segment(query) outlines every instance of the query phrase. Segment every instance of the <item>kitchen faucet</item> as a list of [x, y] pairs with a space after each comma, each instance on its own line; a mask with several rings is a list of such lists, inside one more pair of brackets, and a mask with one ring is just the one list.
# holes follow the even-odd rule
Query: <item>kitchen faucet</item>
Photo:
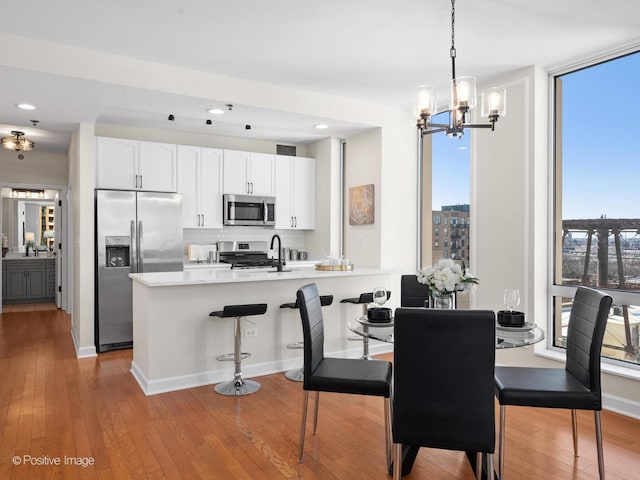
[[278, 258], [276, 268], [278, 273], [283, 271], [283, 264], [281, 254], [282, 250], [281, 245], [281, 240], [278, 234], [274, 234], [271, 240], [270, 249], [273, 250], [274, 244], [274, 240], [276, 240], [277, 238], [278, 244]]

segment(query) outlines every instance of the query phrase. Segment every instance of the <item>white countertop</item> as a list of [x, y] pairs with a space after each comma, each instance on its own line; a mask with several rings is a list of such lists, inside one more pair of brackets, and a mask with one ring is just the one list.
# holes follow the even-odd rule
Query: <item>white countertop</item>
[[2, 257], [2, 261], [17, 260], [38, 260], [55, 259], [55, 255], [49, 255], [48, 252], [39, 252], [39, 256], [35, 256], [33, 252], [30, 252], [30, 254], [27, 258], [24, 253], [19, 253], [11, 252], [7, 253], [6, 257]]
[[270, 269], [244, 269], [234, 270], [218, 268], [186, 269], [182, 272], [158, 272], [128, 275], [134, 281], [149, 287], [159, 287], [210, 284], [217, 284], [264, 281], [276, 281], [321, 278], [338, 277], [344, 278], [358, 276], [390, 274], [395, 272], [389, 269], [356, 267], [351, 271], [319, 271], [313, 267], [295, 268], [288, 272], [276, 272]]

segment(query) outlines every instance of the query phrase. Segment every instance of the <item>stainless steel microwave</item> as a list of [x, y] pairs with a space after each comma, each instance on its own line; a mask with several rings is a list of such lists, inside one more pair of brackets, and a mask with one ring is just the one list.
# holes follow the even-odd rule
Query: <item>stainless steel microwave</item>
[[229, 226], [260, 226], [273, 227], [275, 224], [275, 197], [246, 195], [223, 194], [223, 224]]

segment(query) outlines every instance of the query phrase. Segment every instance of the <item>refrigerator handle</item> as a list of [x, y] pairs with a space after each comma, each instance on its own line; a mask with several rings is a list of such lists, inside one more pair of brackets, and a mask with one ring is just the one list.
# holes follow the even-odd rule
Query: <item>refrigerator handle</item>
[[139, 220], [138, 225], [138, 235], [137, 239], [138, 243], [137, 247], [138, 253], [138, 273], [144, 273], [144, 263], [143, 250], [144, 246], [143, 241], [143, 222]]
[[135, 220], [130, 221], [131, 235], [131, 239], [130, 258], [131, 272], [136, 274], [138, 269], [137, 260], [137, 238], [135, 224]]

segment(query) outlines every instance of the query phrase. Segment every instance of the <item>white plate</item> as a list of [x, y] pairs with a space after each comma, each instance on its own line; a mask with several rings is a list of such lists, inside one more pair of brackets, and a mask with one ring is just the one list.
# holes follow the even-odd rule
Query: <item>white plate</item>
[[504, 326], [497, 324], [496, 327], [497, 331], [498, 330], [510, 332], [520, 332], [529, 331], [536, 327], [535, 323], [525, 322], [523, 326], [518, 327], [512, 326]]

